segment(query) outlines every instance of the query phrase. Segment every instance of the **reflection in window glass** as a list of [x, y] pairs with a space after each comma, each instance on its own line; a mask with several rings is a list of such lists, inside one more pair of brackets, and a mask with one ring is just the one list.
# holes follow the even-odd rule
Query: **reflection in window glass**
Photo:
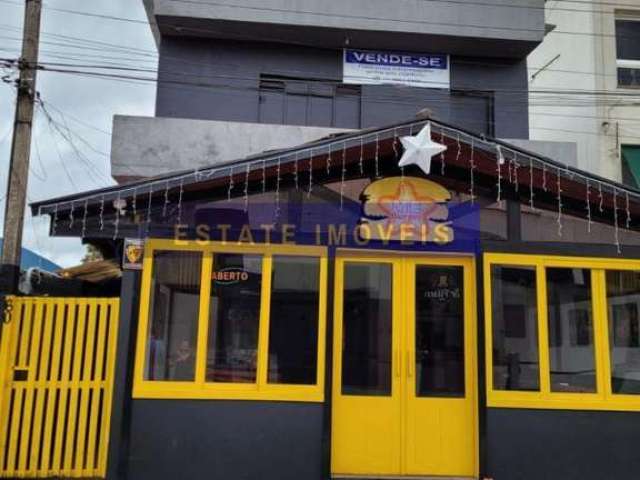
[[612, 392], [622, 394], [640, 394], [640, 320], [639, 316], [640, 294], [640, 272], [634, 271], [607, 271], [606, 274], [608, 310]]
[[210, 318], [206, 376], [206, 381], [236, 383], [256, 383], [257, 354], [262, 276], [262, 257], [254, 255], [230, 254], [214, 254], [211, 288]]
[[291, 384], [316, 384], [317, 374], [318, 319], [320, 262], [319, 258], [297, 257], [273, 257], [269, 335], [268, 383]]
[[465, 397], [464, 321], [464, 298], [463, 267], [448, 267], [416, 266], [416, 343], [415, 347], [416, 397]]
[[596, 386], [591, 281], [591, 273], [589, 269], [553, 268], [546, 268], [547, 294], [551, 390], [555, 392], [596, 392]]
[[509, 267], [493, 265], [491, 270], [493, 343], [493, 387], [498, 390], [539, 391], [540, 387], [538, 341], [538, 319], [536, 289], [536, 267]]
[[342, 394], [349, 395], [389, 396], [391, 392], [392, 324], [392, 266], [387, 264], [346, 263], [344, 269], [343, 318], [342, 374]]
[[147, 338], [144, 375], [144, 380], [175, 381], [194, 381], [196, 343], [199, 308], [202, 254], [193, 252], [165, 251], [155, 251], [153, 258], [153, 273], [150, 303], [151, 307], [149, 327]]

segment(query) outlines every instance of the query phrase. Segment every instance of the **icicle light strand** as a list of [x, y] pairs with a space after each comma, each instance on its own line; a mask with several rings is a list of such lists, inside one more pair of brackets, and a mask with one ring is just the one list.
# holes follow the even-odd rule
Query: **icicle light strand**
[[617, 253], [620, 254], [621, 252], [621, 248], [619, 234], [618, 210], [617, 199], [618, 194], [616, 188], [614, 186], [613, 191], [613, 199], [614, 221], [614, 240], [616, 248]]
[[163, 218], [166, 218], [169, 204], [170, 203], [169, 198], [169, 182], [167, 181], [165, 186], [164, 197], [164, 201], [162, 213]]
[[530, 192], [530, 206], [531, 210], [535, 211], [535, 207], [534, 198], [535, 195], [534, 190], [534, 178], [533, 159], [530, 158], [529, 165], [529, 170]]
[[179, 193], [177, 211], [177, 224], [180, 225], [182, 220], [182, 207], [184, 188], [184, 184], [182, 179], [181, 179], [179, 187]]
[[104, 196], [103, 196], [100, 203], [99, 218], [99, 227], [100, 231], [104, 231], [104, 207], [105, 201]]
[[558, 237], [562, 237], [563, 232], [562, 217], [562, 207], [563, 209], [562, 200], [561, 174], [559, 167], [556, 172], [557, 174], [557, 191], [558, 213], [557, 219], [558, 229]]
[[588, 180], [587, 179], [586, 190], [586, 199], [587, 221], [587, 230], [589, 234], [591, 231], [592, 218], [591, 205], [591, 195], [590, 184]]
[[629, 193], [625, 191], [626, 201], [625, 199], [626, 207], [625, 205], [626, 211], [626, 229], [630, 230], [631, 226], [631, 221], [630, 206]]
[[502, 163], [504, 163], [504, 158], [501, 147], [497, 146], [496, 164], [497, 176], [497, 203], [501, 203], [501, 171]]
[[[337, 139], [323, 144], [322, 148], [331, 148], [335, 146], [341, 146], [345, 143], [352, 144], [359, 142], [360, 150], [360, 173], [364, 176], [364, 160], [365, 140], [370, 141], [372, 135], [376, 135], [378, 143], [384, 134], [397, 136], [399, 128], [401, 132], [408, 130], [412, 136], [415, 128], [423, 128], [430, 120], [421, 120], [401, 126], [396, 126], [374, 132], [365, 132], [348, 138]], [[223, 176], [225, 171], [229, 170], [229, 182], [228, 197], [230, 201], [234, 193], [233, 172], [234, 168], [242, 168], [237, 164], [224, 166], [222, 172], [214, 168], [209, 168], [202, 171], [195, 169], [191, 172], [168, 179], [157, 180], [144, 185], [144, 190], [151, 191], [157, 191], [169, 182], [196, 182], [206, 179], [217, 178], [216, 175]], [[41, 205], [43, 214], [53, 215], [55, 205], [66, 210], [72, 207], [71, 203], [99, 203], [102, 197], [111, 201], [117, 192], [123, 194], [133, 194], [132, 210], [134, 219], [138, 220], [137, 203], [137, 191], [141, 186], [104, 193], [100, 192], [83, 196], [61, 203], [50, 203]], [[479, 137], [473, 136], [463, 131], [436, 123], [440, 129], [441, 140], [443, 144], [446, 130], [467, 139], [472, 139], [482, 144], [488, 149], [495, 149], [496, 154], [500, 154], [500, 144], [483, 135]], [[559, 168], [556, 164], [543, 158], [519, 153], [519, 155], [531, 159], [542, 166], [542, 190], [548, 191], [546, 172]], [[567, 178], [572, 179], [577, 178], [585, 181], [598, 182], [601, 188], [600, 181], [580, 172], [571, 170], [567, 167], [562, 167], [566, 172]], [[619, 196], [623, 194], [634, 201], [640, 201], [640, 195], [623, 187], [616, 187]], [[284, 154], [284, 158], [291, 158], [295, 156], [296, 162], [299, 155], [320, 147], [314, 146]], [[261, 162], [275, 162], [282, 154], [262, 157]], [[499, 171], [500, 177], [499, 181], [500, 187], [499, 197], [502, 198], [501, 184], [503, 172]], [[596, 204], [596, 208], [601, 207], [604, 213], [602, 197], [600, 205]], [[630, 225], [631, 211], [628, 215]]]
[[340, 209], [342, 212], [344, 205], [345, 184], [346, 180], [346, 165], [347, 147], [345, 142], [343, 146], [342, 159], [341, 181], [340, 190]]
[[310, 198], [312, 194], [313, 184], [313, 150], [309, 158], [309, 166], [308, 185], [307, 198]]
[[244, 196], [244, 208], [245, 214], [248, 210], [249, 198], [249, 180], [250, 170], [250, 166], [249, 163], [246, 167], [245, 174]]
[[70, 231], [73, 228], [75, 219], [74, 218], [74, 203], [72, 200], [71, 205], [71, 206], [69, 214], [69, 225], [68, 227]]
[[276, 201], [275, 218], [277, 223], [280, 216], [280, 196], [281, 174], [281, 160], [282, 159], [278, 158], [276, 170], [276, 176], [277, 174], [276, 183], [276, 190], [275, 195]]
[[121, 204], [121, 199], [120, 194], [119, 194], [115, 204], [115, 213], [114, 228], [113, 241], [117, 240], [119, 234], [120, 212], [121, 207], [120, 202]]
[[473, 137], [471, 140], [470, 167], [470, 178], [469, 193], [471, 200], [472, 205], [475, 204], [476, 197], [475, 194], [475, 171], [476, 167], [475, 162], [475, 143]]
[[604, 200], [602, 188], [602, 184], [600, 181], [598, 185], [599, 203], [599, 212], [602, 213], [604, 212], [603, 203]]
[[81, 237], [84, 238], [86, 234], [87, 221], [88, 213], [88, 199], [86, 199], [84, 203], [84, 207], [82, 221], [82, 226]]

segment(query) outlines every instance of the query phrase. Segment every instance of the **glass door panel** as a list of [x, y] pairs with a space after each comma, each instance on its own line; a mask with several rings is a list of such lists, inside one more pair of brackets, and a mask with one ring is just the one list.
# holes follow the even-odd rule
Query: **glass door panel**
[[434, 259], [409, 261], [405, 262], [405, 276], [407, 283], [407, 307], [404, 315], [408, 363], [406, 374], [407, 389], [404, 402], [406, 433], [406, 446], [404, 454], [404, 474], [421, 475], [471, 477], [476, 474], [475, 406], [473, 400], [472, 365], [475, 349], [472, 333], [473, 329], [471, 307], [476, 295], [469, 289], [473, 286], [472, 259]]
[[416, 307], [415, 318], [416, 327], [415, 342], [415, 391], [417, 397], [464, 397], [465, 391], [464, 311], [463, 295], [464, 289], [463, 268], [457, 266], [445, 267], [418, 265], [415, 272]]
[[391, 386], [392, 342], [392, 264], [346, 263], [344, 271], [343, 329], [342, 356], [342, 395], [390, 396], [392, 392]]
[[400, 342], [401, 334], [399, 314], [402, 274], [402, 260], [388, 260], [349, 258], [336, 260], [336, 283], [334, 349], [334, 360], [332, 450], [332, 470], [334, 474], [357, 475], [399, 475], [401, 471], [401, 387]]

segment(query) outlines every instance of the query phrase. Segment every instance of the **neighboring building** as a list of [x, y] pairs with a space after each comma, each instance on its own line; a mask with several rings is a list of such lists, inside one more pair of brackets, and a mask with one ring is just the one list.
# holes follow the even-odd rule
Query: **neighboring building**
[[[558, 140], [574, 142], [578, 150], [578, 166], [588, 171], [636, 187], [640, 184], [640, 3], [636, 0], [621, 0], [605, 2], [594, 0], [580, 2], [560, 0], [546, 3], [546, 22], [554, 26], [554, 30], [546, 36], [545, 40], [529, 57], [529, 73], [531, 93], [530, 97], [531, 139], [551, 141]], [[574, 89], [580, 93], [561, 93]], [[546, 94], [543, 90], [557, 91]]]
[[[22, 270], [27, 270], [31, 268], [38, 268], [50, 272], [56, 272], [62, 268], [49, 260], [26, 248], [22, 248], [21, 260], [21, 264], [20, 266]], [[3, 244], [3, 239], [0, 239], [0, 250]]]

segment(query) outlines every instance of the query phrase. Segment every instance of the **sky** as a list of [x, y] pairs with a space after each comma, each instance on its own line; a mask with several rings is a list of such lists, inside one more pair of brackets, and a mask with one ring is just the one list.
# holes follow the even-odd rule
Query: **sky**
[[[45, 107], [55, 122], [51, 124], [40, 109], [36, 111], [28, 189], [29, 203], [115, 184], [110, 175], [110, 156], [112, 122], [114, 114], [154, 116], [155, 88], [154, 82], [133, 82], [41, 71], [38, 75], [37, 87]], [[70, 10], [147, 21], [141, 0], [44, 0], [40, 62], [81, 65], [114, 64], [153, 69], [157, 68], [156, 47], [149, 25], [83, 16], [59, 10]], [[64, 267], [78, 265], [86, 250], [78, 239], [59, 239], [49, 237], [49, 217], [32, 217], [29, 211], [25, 220], [23, 246]], [[15, 88], [0, 81], [0, 223], [4, 222], [5, 200], [15, 106]], [[21, 45], [24, 0], [0, 0], [0, 58], [18, 58]], [[8, 73], [0, 68], [0, 77]]]

